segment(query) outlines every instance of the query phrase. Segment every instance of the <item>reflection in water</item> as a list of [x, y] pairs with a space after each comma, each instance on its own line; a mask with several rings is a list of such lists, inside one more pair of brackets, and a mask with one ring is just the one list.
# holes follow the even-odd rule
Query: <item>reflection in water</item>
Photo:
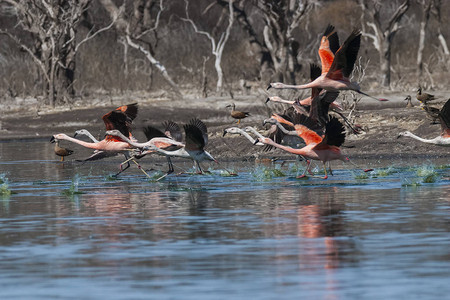
[[[17, 161], [14, 153], [16, 147], [0, 143], [2, 173], [6, 174], [15, 193], [6, 198], [0, 198], [0, 269], [0, 299], [27, 298], [39, 299], [81, 297], [85, 299], [129, 299], [133, 298], [180, 299], [218, 298], [247, 299], [301, 298], [312, 299], [368, 299], [401, 298], [405, 295], [432, 295], [443, 299], [448, 293], [449, 260], [448, 253], [448, 217], [450, 190], [448, 182], [443, 181], [428, 185], [404, 187], [394, 174], [380, 183], [373, 179], [357, 182], [346, 173], [339, 173], [329, 181], [313, 180], [301, 181], [286, 177], [256, 180], [249, 170], [243, 170], [238, 177], [204, 176], [172, 176], [161, 182], [149, 182], [137, 170], [112, 181], [108, 175], [118, 166], [115, 160], [94, 164], [61, 163], [48, 156], [48, 161], [38, 160], [39, 155], [47, 151], [52, 154], [51, 145], [35, 143], [33, 153], [26, 153], [27, 159]], [[403, 168], [401, 176], [411, 176], [414, 172]], [[17, 289], [18, 283], [28, 288]]]

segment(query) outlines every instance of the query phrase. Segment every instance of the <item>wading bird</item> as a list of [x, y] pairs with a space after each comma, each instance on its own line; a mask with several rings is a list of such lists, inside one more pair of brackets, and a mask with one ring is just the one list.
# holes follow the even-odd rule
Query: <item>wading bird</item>
[[[98, 159], [111, 156], [122, 152], [127, 160], [129, 157], [129, 153], [132, 147], [127, 143], [116, 137], [108, 135], [102, 140], [97, 142], [87, 142], [67, 136], [66, 134], [61, 133], [53, 136], [54, 139], [59, 140], [66, 140], [80, 145], [86, 148], [97, 150], [88, 160]], [[105, 124], [106, 130], [118, 129], [124, 136], [132, 137], [131, 132], [131, 124], [137, 115], [138, 109], [137, 103], [122, 106], [104, 115], [102, 118]], [[129, 163], [126, 167], [122, 169], [122, 165], [120, 170], [116, 175], [118, 175], [130, 166]]]
[[257, 141], [246, 132], [252, 127], [247, 127], [243, 130], [237, 127], [232, 127], [224, 129], [223, 134], [223, 138], [227, 133], [230, 134], [239, 134], [243, 136], [249, 140], [252, 144], [260, 146], [264, 146], [264, 144]]
[[[151, 148], [154, 147], [167, 151], [174, 151], [179, 149], [185, 145], [179, 141], [172, 139], [173, 134], [167, 134], [168, 130], [167, 125], [166, 126], [166, 133], [164, 133], [158, 129], [154, 127], [148, 126], [144, 128], [144, 132], [148, 140], [147, 142], [142, 143], [135, 141], [133, 141], [123, 135], [120, 131], [116, 130], [110, 130], [106, 132], [109, 136], [110, 135], [118, 137], [127, 142], [132, 146], [143, 150], [140, 153], [130, 158], [126, 161], [121, 164], [123, 164], [132, 159], [135, 158], [139, 159], [143, 157], [148, 154], [154, 153], [158, 153], [162, 155], [167, 157], [169, 169], [166, 174], [156, 180], [159, 180], [174, 172], [174, 168], [169, 155], [162, 154]], [[174, 124], [178, 127], [179, 126], [174, 123], [170, 121], [164, 124], [168, 124]]]
[[408, 131], [402, 132], [398, 135], [398, 138], [405, 136], [413, 138], [420, 141], [424, 143], [433, 144], [441, 146], [445, 146], [450, 147], [450, 100], [449, 98], [442, 108], [439, 113], [439, 118], [441, 126], [441, 133], [438, 137], [431, 139], [426, 139], [419, 137]]
[[52, 137], [51, 140], [52, 143], [55, 143], [54, 151], [56, 155], [61, 157], [61, 161], [64, 161], [64, 157], [73, 154], [73, 150], [68, 149], [60, 146], [59, 144], [59, 140], [57, 140]]
[[408, 96], [403, 100], [406, 101], [407, 101], [406, 107], [409, 108], [415, 107], [414, 106], [412, 103], [412, 99], [410, 95], [406, 95]]
[[[322, 161], [325, 174], [324, 179], [328, 178], [326, 167], [326, 161], [337, 160], [348, 161], [349, 159], [342, 155], [339, 147], [345, 142], [345, 129], [342, 123], [341, 124], [337, 118], [332, 117], [325, 127], [325, 133], [323, 137], [318, 134], [314, 131], [308, 128], [309, 124], [314, 123], [311, 119], [305, 116], [300, 116], [293, 126], [298, 135], [305, 141], [306, 146], [300, 149], [293, 148], [276, 143], [269, 138], [259, 137], [258, 140], [264, 144], [268, 144], [286, 151], [293, 154], [300, 155], [308, 159]], [[311, 164], [310, 160], [307, 160], [307, 167], [302, 175], [297, 177], [300, 178], [305, 177], [306, 172], [309, 172], [312, 176], [313, 174], [310, 169]], [[286, 123], [290, 123], [287, 120]]]
[[329, 91], [351, 90], [376, 100], [381, 101], [387, 101], [387, 99], [376, 98], [361, 91], [359, 84], [356, 82], [352, 82], [348, 79], [353, 70], [356, 59], [360, 46], [361, 32], [358, 30], [354, 30], [336, 53], [329, 71], [320, 75], [317, 79], [309, 83], [300, 85], [289, 85], [278, 82], [270, 84], [268, 88], [287, 89], [287, 88], [294, 89], [320, 88]]
[[[189, 123], [183, 126], [185, 133], [185, 146], [176, 150], [170, 151], [159, 148], [154, 145], [150, 145], [148, 149], [154, 150], [165, 155], [172, 157], [179, 157], [191, 159], [195, 161], [198, 173], [202, 174], [203, 172], [199, 163], [206, 160], [213, 161], [217, 163], [219, 162], [213, 158], [211, 154], [204, 150], [204, 148], [208, 142], [207, 127], [200, 119], [194, 118], [189, 121]], [[143, 149], [146, 150], [147, 146]]]
[[235, 104], [233, 103], [230, 105], [225, 106], [228, 108], [231, 108], [231, 114], [230, 112], [231, 117], [238, 120], [237, 123], [238, 124], [240, 124], [241, 119], [243, 119], [249, 116], [251, 114], [248, 112], [239, 111], [235, 110]]
[[417, 100], [425, 104], [430, 101], [435, 100], [436, 100], [435, 96], [431, 94], [425, 93], [422, 92], [422, 88], [419, 86], [417, 91], [417, 95], [416, 96]]

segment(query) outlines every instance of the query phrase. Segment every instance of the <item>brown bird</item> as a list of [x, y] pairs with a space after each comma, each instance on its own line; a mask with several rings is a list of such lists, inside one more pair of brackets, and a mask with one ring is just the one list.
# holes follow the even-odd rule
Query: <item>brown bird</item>
[[426, 112], [428, 116], [432, 121], [431, 125], [432, 124], [439, 124], [438, 119], [439, 121], [439, 115], [440, 111], [438, 108], [430, 106], [425, 102], [421, 104], [422, 108]]
[[429, 101], [434, 100], [436, 100], [435, 96], [431, 94], [426, 93], [422, 93], [422, 89], [419, 85], [417, 92], [416, 99], [425, 104], [426, 103]]
[[424, 143], [433, 144], [437, 145], [442, 146], [450, 147], [450, 100], [449, 98], [441, 109], [439, 113], [439, 117], [441, 126], [441, 133], [439, 136], [432, 139], [425, 139], [418, 136], [408, 131], [402, 132], [396, 137], [399, 138], [403, 136], [407, 136], [415, 139], [420, 141]]
[[235, 110], [235, 104], [233, 103], [230, 105], [225, 106], [228, 108], [230, 107], [232, 108], [231, 113], [231, 117], [238, 120], [237, 123], [238, 124], [240, 123], [241, 119], [243, 119], [249, 116], [251, 114], [248, 112], [244, 112]]
[[71, 155], [73, 152], [74, 151], [60, 146], [59, 144], [59, 140], [58, 140], [53, 137], [52, 137], [50, 141], [53, 143], [55, 143], [54, 151], [56, 155], [61, 157], [61, 161], [64, 161], [64, 157], [67, 156]]
[[415, 107], [414, 106], [412, 103], [412, 99], [410, 95], [406, 95], [408, 96], [403, 100], [407, 101], [406, 107], [409, 108]]

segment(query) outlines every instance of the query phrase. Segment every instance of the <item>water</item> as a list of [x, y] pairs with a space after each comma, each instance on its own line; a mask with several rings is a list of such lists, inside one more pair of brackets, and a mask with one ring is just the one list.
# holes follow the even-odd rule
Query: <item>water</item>
[[[0, 170], [3, 193], [0, 198], [0, 299], [7, 299], [346, 299], [445, 299], [450, 291], [450, 234], [450, 167], [445, 160], [383, 162], [390, 167], [377, 168], [369, 174], [353, 169], [337, 169], [329, 180], [311, 178], [304, 180], [295, 178], [295, 164], [255, 165], [249, 162], [229, 163], [224, 166], [239, 172], [239, 177], [227, 177], [225, 172], [215, 171], [209, 175], [191, 175], [171, 176], [159, 182], [150, 181], [134, 166], [116, 181], [110, 175], [116, 171], [120, 158], [85, 164], [57, 161], [49, 141], [0, 143]], [[192, 164], [175, 164], [188, 170]], [[142, 165], [151, 166], [150, 159], [144, 159]], [[166, 166], [162, 164], [156, 167], [165, 171]]]

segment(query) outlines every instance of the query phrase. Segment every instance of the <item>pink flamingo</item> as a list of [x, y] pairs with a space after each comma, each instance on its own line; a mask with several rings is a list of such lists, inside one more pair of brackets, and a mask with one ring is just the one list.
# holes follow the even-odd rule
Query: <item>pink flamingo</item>
[[300, 85], [289, 85], [278, 82], [274, 83], [270, 83], [268, 89], [272, 87], [278, 89], [296, 89], [319, 88], [331, 91], [351, 90], [376, 100], [381, 101], [387, 101], [387, 99], [377, 98], [362, 92], [358, 83], [349, 81], [349, 77], [353, 70], [356, 59], [360, 46], [361, 32], [358, 30], [354, 30], [336, 53], [332, 64], [327, 72], [322, 74], [316, 79], [309, 83]]
[[[322, 179], [327, 179], [328, 177], [326, 167], [326, 162], [333, 160], [337, 160], [348, 161], [349, 159], [342, 155], [339, 147], [342, 145], [345, 140], [345, 128], [336, 117], [332, 117], [325, 127], [325, 133], [323, 137], [303, 124], [294, 124], [278, 116], [278, 119], [284, 123], [294, 127], [297, 133], [305, 142], [306, 146], [300, 149], [297, 149], [279, 144], [268, 138], [264, 138], [259, 137], [258, 141], [281, 149], [293, 154], [300, 155], [312, 160], [319, 160], [323, 163], [325, 175]], [[307, 160], [307, 167], [302, 175], [298, 176], [298, 178], [305, 177], [305, 173], [308, 172], [312, 175], [314, 174], [310, 170], [311, 163], [310, 160]], [[310, 119], [305, 116], [301, 116], [300, 122], [304, 123], [308, 123]]]
[[[67, 134], [60, 133], [52, 136], [51, 141], [66, 140], [80, 145], [86, 148], [97, 150], [88, 160], [96, 159], [96, 157], [101, 158], [107, 157], [113, 154], [123, 153], [128, 160], [129, 156], [129, 151], [133, 150], [131, 145], [121, 139], [111, 135], [107, 135], [103, 140], [96, 142], [87, 142], [65, 135]], [[130, 130], [131, 123], [136, 116], [138, 110], [137, 103], [122, 106], [104, 115], [102, 118], [105, 124], [106, 130], [111, 130], [116, 129], [126, 136], [132, 137]], [[118, 175], [129, 167], [129, 163], [125, 168], [120, 170], [116, 175]]]

